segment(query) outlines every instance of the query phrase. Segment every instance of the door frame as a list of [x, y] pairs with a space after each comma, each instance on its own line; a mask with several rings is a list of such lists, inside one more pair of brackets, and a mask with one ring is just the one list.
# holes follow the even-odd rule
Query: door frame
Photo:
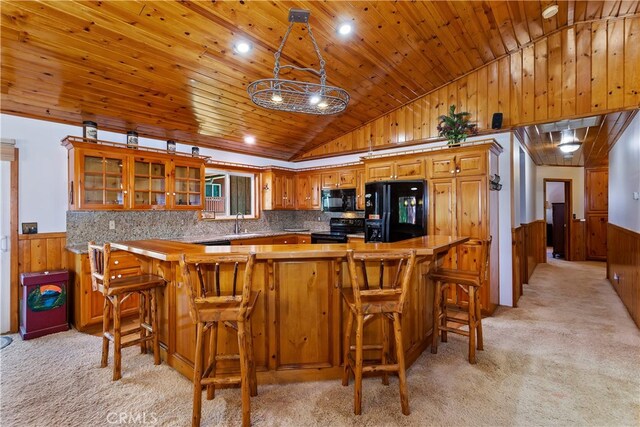
[[[10, 221], [10, 317], [9, 332], [13, 333], [18, 332], [19, 324], [19, 283], [18, 279], [19, 265], [19, 257], [18, 226], [19, 218], [18, 214], [19, 162], [19, 149], [15, 147], [16, 142], [14, 139], [0, 138], [0, 142], [3, 146], [3, 156], [2, 160], [10, 161], [10, 207], [9, 211]], [[13, 146], [5, 151], [4, 148], [5, 144]], [[8, 158], [3, 158], [6, 152]]]
[[[546, 222], [546, 200], [547, 202], [546, 193], [547, 195], [546, 188], [548, 182], [559, 182], [564, 183], [565, 209], [565, 219], [567, 226], [565, 230], [565, 260], [570, 261], [571, 259], [571, 243], [570, 238], [571, 234], [573, 206], [572, 205], [572, 179], [554, 178], [543, 178], [543, 208], [545, 211], [545, 224]], [[547, 247], [546, 225], [545, 227], [545, 232], [543, 236], [544, 240], [544, 247]]]

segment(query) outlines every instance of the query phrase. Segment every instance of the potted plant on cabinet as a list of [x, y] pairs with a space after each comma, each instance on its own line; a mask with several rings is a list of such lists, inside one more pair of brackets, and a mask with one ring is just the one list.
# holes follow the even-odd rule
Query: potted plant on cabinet
[[471, 114], [468, 112], [455, 112], [456, 106], [452, 104], [449, 109], [449, 114], [439, 116], [439, 122], [437, 129], [440, 137], [446, 137], [448, 141], [447, 146], [458, 146], [460, 143], [465, 141], [468, 135], [473, 135], [477, 134], [477, 128], [476, 124], [470, 123], [469, 118]]

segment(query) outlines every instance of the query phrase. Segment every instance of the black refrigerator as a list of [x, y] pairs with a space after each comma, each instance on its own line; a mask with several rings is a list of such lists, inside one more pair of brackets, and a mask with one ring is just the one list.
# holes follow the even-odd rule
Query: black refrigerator
[[426, 234], [428, 199], [426, 181], [396, 181], [367, 183], [365, 187], [365, 242], [392, 242], [422, 236]]

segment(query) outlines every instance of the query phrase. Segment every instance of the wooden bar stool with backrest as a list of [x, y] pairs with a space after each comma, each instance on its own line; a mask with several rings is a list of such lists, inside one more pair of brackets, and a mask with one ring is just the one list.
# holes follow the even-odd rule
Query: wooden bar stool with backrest
[[[114, 342], [114, 352], [113, 381], [121, 379], [121, 352], [122, 348], [140, 344], [142, 353], [146, 353], [148, 341], [153, 341], [154, 364], [159, 365], [160, 361], [158, 314], [158, 301], [159, 289], [166, 284], [165, 280], [160, 276], [149, 274], [139, 274], [122, 277], [117, 277], [110, 274], [110, 261], [111, 255], [110, 244], [98, 245], [89, 241], [88, 246], [93, 290], [101, 292], [104, 296], [103, 321], [103, 339], [101, 367], [106, 367], [108, 363], [109, 343]], [[139, 313], [140, 326], [123, 333], [121, 329], [121, 314], [122, 304], [135, 293], [140, 294]], [[122, 338], [134, 334], [139, 334], [139, 338], [123, 343]], [[111, 332], [111, 319], [113, 319], [113, 332]]]
[[[416, 250], [410, 250], [378, 252], [348, 250], [347, 257], [352, 288], [342, 289], [343, 298], [349, 309], [344, 340], [344, 367], [342, 385], [347, 387], [351, 371], [354, 376], [354, 414], [361, 415], [362, 385], [363, 373], [382, 372], [382, 383], [388, 385], [388, 372], [398, 373], [402, 413], [406, 415], [410, 414], [406, 381], [401, 319], [416, 258]], [[364, 345], [364, 326], [375, 318], [382, 318], [382, 344]], [[370, 350], [381, 350], [379, 363], [364, 364], [363, 353]], [[393, 364], [390, 355], [390, 335], [389, 330], [393, 331], [395, 346], [395, 361]], [[355, 318], [355, 346], [351, 346], [351, 335]], [[377, 286], [373, 287], [369, 279], [373, 274], [378, 277]], [[351, 354], [355, 351], [355, 357]]]
[[[194, 364], [194, 387], [192, 425], [199, 426], [201, 418], [201, 398], [203, 385], [207, 386], [207, 400], [214, 399], [216, 385], [240, 384], [242, 399], [242, 422], [244, 426], [250, 425], [250, 396], [257, 396], [257, 386], [250, 318], [260, 291], [251, 291], [255, 253], [249, 254], [195, 255], [181, 254], [180, 261], [182, 275], [189, 298], [189, 309], [193, 322], [197, 325]], [[217, 347], [219, 323], [237, 334], [239, 354], [218, 354]], [[216, 376], [217, 362], [223, 360], [240, 360], [240, 374], [231, 376]], [[205, 333], [209, 329], [209, 354], [207, 366], [203, 371], [203, 361], [205, 350]], [[240, 271], [244, 265], [244, 274]], [[240, 286], [240, 294], [236, 292]], [[239, 277], [242, 281], [238, 284]]]
[[[472, 239], [465, 243], [465, 248], [474, 248], [472, 253], [480, 254], [476, 260], [477, 270], [469, 270], [437, 268], [427, 276], [435, 283], [434, 304], [434, 330], [432, 336], [432, 353], [437, 353], [439, 335], [443, 342], [447, 342], [447, 331], [469, 337], [469, 350], [468, 355], [469, 363], [476, 364], [476, 344], [478, 350], [483, 350], [483, 341], [480, 294], [480, 289], [487, 280], [489, 271], [489, 256], [491, 244], [491, 237], [487, 240]], [[468, 295], [468, 306], [463, 319], [449, 316], [447, 304], [447, 294], [451, 285], [455, 290], [460, 289]], [[450, 327], [449, 322], [468, 326], [468, 331], [458, 328]]]

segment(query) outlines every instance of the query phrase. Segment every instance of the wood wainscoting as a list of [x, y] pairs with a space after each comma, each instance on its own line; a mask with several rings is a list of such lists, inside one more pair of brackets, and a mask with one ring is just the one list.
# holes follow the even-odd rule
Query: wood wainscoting
[[526, 224], [521, 224], [524, 235], [524, 242], [523, 244], [525, 257], [524, 264], [524, 283], [528, 283], [529, 280], [537, 264], [546, 262], [546, 220], [537, 220]]
[[524, 226], [520, 226], [512, 229], [512, 259], [513, 265], [512, 272], [513, 276], [512, 281], [512, 293], [513, 299], [512, 303], [513, 307], [517, 307], [517, 303], [523, 292], [523, 285], [525, 281], [526, 261], [524, 239]]
[[586, 258], [585, 233], [586, 233], [586, 220], [575, 219], [571, 221], [570, 234], [570, 251], [568, 261], [584, 261]]
[[[19, 316], [20, 274], [27, 272], [33, 272], [59, 270], [68, 268], [68, 252], [66, 249], [66, 232], [55, 232], [55, 233], [21, 234], [18, 237], [18, 265], [17, 276], [11, 283], [15, 288], [11, 296], [15, 295], [12, 305], [12, 315]], [[17, 332], [17, 324], [16, 328], [13, 332]]]
[[607, 236], [608, 242], [616, 242], [607, 246], [607, 277], [621, 299], [637, 326], [640, 328], [640, 233], [635, 232], [619, 226], [609, 223], [607, 227]]

